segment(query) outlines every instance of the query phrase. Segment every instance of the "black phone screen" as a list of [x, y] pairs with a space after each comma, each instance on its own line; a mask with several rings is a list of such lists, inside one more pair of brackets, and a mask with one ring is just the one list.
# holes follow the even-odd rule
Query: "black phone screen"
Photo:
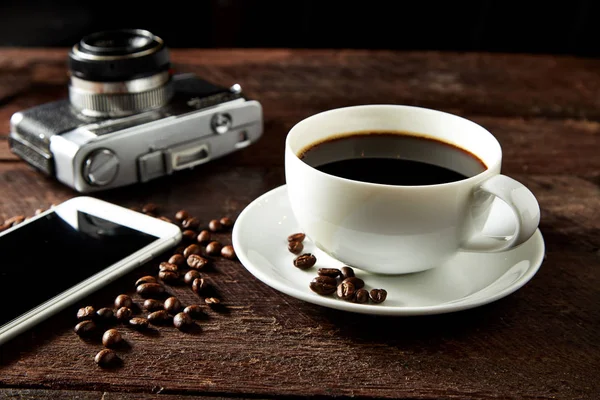
[[8, 322], [70, 288], [156, 240], [156, 237], [77, 210], [76, 221], [67, 221], [53, 211], [44, 216], [0, 237], [0, 315], [0, 327]]

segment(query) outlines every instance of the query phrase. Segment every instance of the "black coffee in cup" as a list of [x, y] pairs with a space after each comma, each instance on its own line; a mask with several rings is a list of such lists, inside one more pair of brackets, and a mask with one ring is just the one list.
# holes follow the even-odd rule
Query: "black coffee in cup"
[[448, 143], [435, 139], [406, 132], [388, 131], [372, 131], [341, 134], [313, 144], [302, 150], [298, 156], [307, 164], [325, 173], [347, 179], [378, 184], [409, 186], [417, 186], [450, 183], [474, 176], [486, 170], [486, 165], [472, 153]]

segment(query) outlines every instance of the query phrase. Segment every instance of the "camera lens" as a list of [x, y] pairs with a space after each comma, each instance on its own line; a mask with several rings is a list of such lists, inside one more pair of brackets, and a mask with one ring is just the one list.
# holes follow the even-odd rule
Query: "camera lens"
[[116, 116], [132, 114], [163, 106], [169, 101], [173, 92], [170, 82], [170, 61], [167, 49], [162, 39], [145, 30], [130, 29], [96, 32], [84, 37], [69, 51], [70, 80], [69, 91], [71, 103], [84, 114], [94, 116]]

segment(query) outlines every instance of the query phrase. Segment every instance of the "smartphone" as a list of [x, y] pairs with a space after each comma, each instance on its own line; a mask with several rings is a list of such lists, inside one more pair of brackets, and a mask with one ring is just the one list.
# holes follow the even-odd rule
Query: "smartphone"
[[0, 308], [0, 345], [48, 317], [155, 257], [181, 241], [181, 232], [179, 226], [91, 197], [82, 196], [70, 199], [20, 224], [0, 233], [0, 304], [5, 305]]

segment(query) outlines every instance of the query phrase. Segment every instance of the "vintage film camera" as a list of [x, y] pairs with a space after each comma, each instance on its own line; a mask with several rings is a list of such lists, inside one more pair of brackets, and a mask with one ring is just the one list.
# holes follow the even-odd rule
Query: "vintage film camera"
[[37, 169], [82, 193], [113, 188], [146, 181], [199, 165], [247, 146], [258, 140], [263, 130], [262, 108], [259, 102], [245, 98], [238, 84], [226, 88], [217, 86], [191, 74], [172, 74], [167, 48], [162, 39], [147, 31], [134, 29], [99, 32], [84, 37], [69, 52], [70, 81], [68, 98], [15, 113], [11, 118], [10, 146], [12, 151]]

